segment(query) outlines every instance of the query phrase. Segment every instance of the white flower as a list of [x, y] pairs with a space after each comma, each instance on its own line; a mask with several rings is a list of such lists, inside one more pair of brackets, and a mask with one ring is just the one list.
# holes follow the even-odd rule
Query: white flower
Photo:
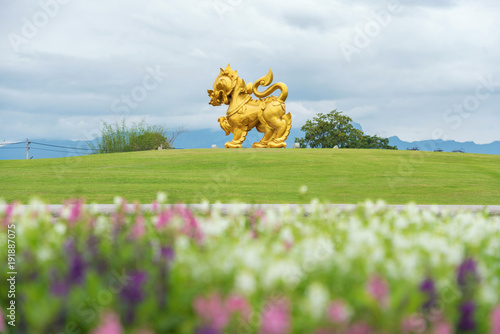
[[157, 195], [157, 202], [161, 204], [162, 204], [166, 203], [167, 199], [168, 198], [167, 193], [163, 192], [158, 192]]
[[329, 292], [322, 284], [318, 282], [313, 282], [307, 289], [306, 293], [307, 303], [306, 301], [307, 308], [312, 317], [317, 320], [321, 318], [325, 314], [326, 308], [330, 299]]
[[42, 248], [38, 249], [37, 253], [36, 253], [38, 260], [43, 261], [41, 262], [48, 260], [52, 257], [52, 253], [50, 249], [46, 247], [40, 247]]
[[203, 233], [207, 235], [211, 235], [215, 236], [222, 235], [230, 225], [230, 223], [228, 219], [221, 217], [222, 218], [205, 221], [207, 220], [201, 222], [200, 224], [203, 230]]
[[480, 299], [481, 301], [490, 305], [495, 305], [499, 303], [500, 301], [500, 297], [498, 293], [498, 290], [494, 289], [494, 287], [486, 282], [484, 282], [480, 285], [479, 289], [479, 293]]
[[256, 281], [255, 277], [250, 271], [244, 270], [245, 271], [240, 271], [237, 275], [235, 279], [235, 289], [247, 295], [250, 295], [255, 292], [256, 288]]
[[101, 215], [97, 217], [95, 225], [95, 230], [97, 234], [104, 234], [108, 231], [110, 224], [108, 220], [105, 216]]
[[183, 235], [178, 235], [175, 241], [175, 244], [176, 254], [182, 253], [180, 252], [189, 248], [190, 244], [189, 238], [188, 237]]
[[286, 227], [282, 229], [280, 233], [280, 238], [285, 242], [289, 244], [293, 244], [294, 240], [293, 232], [292, 231], [289, 227]]
[[115, 196], [114, 199], [114, 201], [113, 201], [116, 206], [119, 206], [123, 204], [123, 198], [119, 196]]
[[309, 188], [305, 185], [303, 185], [299, 188], [299, 192], [301, 195], [305, 195], [307, 193], [308, 189]]
[[299, 282], [300, 278], [301, 271], [299, 266], [294, 262], [290, 258], [286, 260], [276, 261], [272, 261], [268, 266], [265, 271], [262, 277], [262, 282], [264, 287], [268, 289], [275, 287], [279, 282], [283, 282], [290, 288], [295, 286]]
[[68, 220], [71, 215], [71, 208], [68, 206], [64, 206], [61, 210], [60, 215], [62, 219]]
[[206, 212], [204, 213], [209, 212], [210, 208], [210, 202], [208, 200], [204, 199], [203, 199], [200, 204], [200, 211], [204, 212]]
[[64, 235], [67, 229], [67, 226], [65, 224], [58, 222], [54, 224], [54, 231], [60, 235]]
[[40, 199], [36, 198], [32, 198], [29, 202], [28, 206], [29, 208], [32, 212], [41, 213], [45, 212], [46, 207], [45, 205]]
[[258, 244], [245, 245], [235, 244], [236, 250], [233, 254], [238, 257], [243, 265], [247, 268], [249, 268], [256, 272], [262, 271], [263, 258], [265, 250], [262, 245]]
[[99, 209], [99, 205], [97, 203], [93, 202], [94, 203], [91, 203], [89, 207], [89, 211], [91, 215], [95, 215], [99, 214], [100, 210]]

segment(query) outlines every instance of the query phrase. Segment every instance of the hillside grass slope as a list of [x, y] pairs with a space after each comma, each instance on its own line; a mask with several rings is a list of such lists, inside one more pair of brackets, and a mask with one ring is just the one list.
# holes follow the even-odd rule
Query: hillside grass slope
[[[74, 197], [84, 198], [87, 202], [112, 203], [115, 196], [120, 196], [145, 203], [151, 202], [159, 191], [168, 192], [170, 202], [200, 203], [204, 198], [211, 202], [220, 201], [226, 203], [237, 201], [248, 203], [305, 203], [315, 198], [332, 203], [358, 203], [367, 199], [382, 199], [391, 204], [414, 202], [418, 204], [479, 204], [483, 205], [500, 204], [500, 156], [489, 155], [411, 151], [328, 149], [290, 149], [282, 150], [260, 149], [201, 149], [197, 150], [171, 150], [108, 154], [52, 159], [0, 161], [0, 198], [9, 201], [18, 200], [24, 203], [34, 196], [55, 204]], [[304, 194], [298, 193], [301, 186], [307, 186], [308, 191]]]

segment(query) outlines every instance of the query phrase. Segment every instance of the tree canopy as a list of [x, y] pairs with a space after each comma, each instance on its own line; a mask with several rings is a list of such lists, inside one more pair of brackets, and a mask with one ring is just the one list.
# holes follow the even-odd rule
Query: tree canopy
[[305, 125], [300, 128], [305, 134], [304, 138], [296, 138], [295, 140], [301, 147], [322, 148], [332, 148], [337, 145], [340, 148], [365, 148], [388, 149], [398, 149], [394, 146], [390, 146], [388, 138], [383, 138], [376, 136], [365, 135], [361, 130], [355, 128], [352, 124], [352, 119], [339, 111], [334, 110], [327, 114], [318, 113], [312, 120], [307, 120]]

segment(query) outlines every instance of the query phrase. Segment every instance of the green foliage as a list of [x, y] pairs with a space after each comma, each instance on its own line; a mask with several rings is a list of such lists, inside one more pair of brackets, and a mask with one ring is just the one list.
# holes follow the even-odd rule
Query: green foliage
[[111, 153], [120, 152], [143, 151], [155, 149], [162, 145], [164, 149], [172, 148], [176, 137], [183, 131], [176, 130], [169, 136], [165, 127], [158, 125], [151, 125], [146, 123], [144, 119], [138, 123], [132, 123], [132, 126], [128, 127], [123, 119], [121, 123], [117, 122], [111, 124], [104, 122], [101, 137], [95, 143], [89, 142], [88, 145], [96, 153]]
[[301, 129], [305, 134], [305, 138], [296, 138], [296, 140], [302, 147], [321, 148], [332, 148], [337, 145], [340, 148], [365, 148], [388, 149], [398, 149], [394, 146], [389, 146], [389, 139], [366, 135], [360, 130], [354, 128], [352, 124], [352, 119], [336, 110], [334, 110], [327, 114], [320, 113], [311, 120], [307, 120], [305, 124]]

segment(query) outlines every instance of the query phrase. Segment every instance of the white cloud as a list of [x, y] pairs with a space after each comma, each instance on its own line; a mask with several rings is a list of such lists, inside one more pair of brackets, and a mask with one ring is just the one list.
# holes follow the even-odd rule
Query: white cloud
[[[286, 107], [293, 115], [294, 127], [299, 127], [318, 112], [326, 113], [337, 107], [363, 126], [367, 133], [388, 136], [397, 135], [406, 140], [429, 139], [437, 128], [451, 139], [476, 141], [482, 143], [500, 139], [499, 86], [472, 112], [450, 114], [449, 109], [475, 93], [480, 77], [491, 77], [500, 82], [500, 73], [497, 17], [500, 13], [500, 5], [491, 0], [465, 1], [401, 1], [401, 10], [387, 17], [389, 3], [363, 0], [309, 1], [246, 1], [211, 0], [201, 1], [162, 0], [134, 1], [103, 0], [98, 3], [73, 0], [57, 6], [59, 0], [42, 0], [42, 4], [52, 4], [53, 15], [42, 25], [43, 9], [38, 1], [8, 2], [1, 15], [0, 30], [0, 62], [0, 140], [17, 140], [29, 137], [80, 139], [80, 133], [98, 128], [100, 120], [120, 119], [125, 115], [131, 120], [147, 119], [174, 127], [184, 125], [193, 128], [218, 128], [217, 119], [226, 109], [209, 107], [207, 93], [220, 69], [230, 63], [247, 82], [256, 80], [273, 68], [275, 80], [285, 82], [290, 89]], [[142, 99], [140, 95], [148, 69], [160, 65], [166, 74], [163, 80]], [[353, 44], [367, 31], [370, 39], [347, 62], [341, 43]], [[118, 111], [114, 102], [134, 93], [137, 98], [126, 113]], [[22, 36], [30, 23], [40, 25], [29, 39]], [[11, 44], [13, 33], [24, 38], [14, 51]]]

